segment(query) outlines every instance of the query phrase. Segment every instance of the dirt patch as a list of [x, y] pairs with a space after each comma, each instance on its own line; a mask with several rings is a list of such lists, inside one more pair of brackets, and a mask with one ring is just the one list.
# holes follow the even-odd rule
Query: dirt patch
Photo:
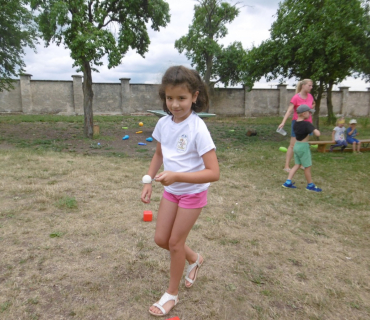
[[[0, 130], [0, 149], [10, 149], [16, 147], [30, 147], [35, 149], [50, 150], [65, 152], [73, 152], [88, 155], [99, 155], [103, 154], [108, 155], [125, 157], [126, 156], [130, 157], [145, 154], [152, 155], [155, 149], [155, 140], [151, 142], [146, 141], [146, 138], [151, 137], [154, 128], [142, 127], [124, 129], [118, 125], [100, 127], [100, 135], [91, 140], [84, 138], [83, 129], [80, 124], [60, 122], [61, 123], [34, 123], [22, 122], [24, 123], [14, 124], [2, 123]], [[130, 135], [128, 140], [121, 140], [126, 135]], [[144, 143], [147, 145], [138, 145], [138, 143]], [[141, 131], [143, 133], [135, 133]]]

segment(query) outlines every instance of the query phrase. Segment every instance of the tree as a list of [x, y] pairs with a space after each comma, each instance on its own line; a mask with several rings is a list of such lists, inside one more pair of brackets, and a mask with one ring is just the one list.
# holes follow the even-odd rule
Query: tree
[[362, 0], [363, 4], [363, 7], [366, 13], [366, 20], [367, 20], [365, 32], [366, 36], [366, 41], [364, 47], [363, 45], [363, 50], [366, 57], [366, 62], [362, 65], [359, 66], [358, 70], [357, 70], [359, 75], [362, 75], [362, 77], [366, 82], [370, 82], [370, 0]]
[[225, 85], [239, 83], [242, 76], [243, 71], [240, 67], [243, 63], [245, 56], [245, 51], [240, 42], [235, 42], [226, 48], [217, 42], [220, 39], [224, 38], [227, 34], [226, 24], [232, 22], [238, 15], [241, 10], [237, 7], [238, 3], [231, 5], [220, 0], [197, 0], [199, 4], [194, 6], [194, 15], [192, 23], [189, 27], [188, 34], [175, 41], [175, 47], [181, 54], [184, 50], [186, 56], [201, 74], [208, 86], [211, 86], [211, 80], [214, 80], [213, 85], [219, 81]]
[[92, 81], [92, 71], [99, 71], [93, 66], [102, 66], [101, 60], [106, 54], [108, 58], [108, 69], [120, 64], [122, 58], [130, 48], [135, 49], [142, 56], [147, 52], [150, 41], [147, 31], [147, 24], [151, 19], [151, 28], [158, 32], [161, 26], [166, 26], [170, 19], [168, 3], [162, 0], [142, 0], [138, 1], [120, 0], [31, 0], [33, 9], [39, 11], [38, 22], [42, 35], [48, 46], [52, 41], [59, 45], [63, 43], [71, 52], [71, 56], [74, 61], [74, 65], [82, 70], [84, 78], [83, 86], [84, 100], [84, 132], [86, 137], [93, 138], [93, 117], [92, 102], [93, 98]]
[[331, 96], [333, 85], [338, 84], [356, 71], [366, 60], [363, 49], [365, 38], [365, 11], [360, 0], [286, 0], [281, 3], [277, 12], [276, 19], [271, 28], [271, 38], [265, 41], [258, 47], [252, 48], [248, 54], [247, 62], [248, 76], [247, 83], [251, 84], [265, 75], [268, 80], [280, 78], [280, 82], [285, 78], [311, 78], [315, 84], [315, 90], [316, 112], [314, 116], [314, 125], [319, 128], [319, 115], [321, 98], [325, 90], [327, 91], [328, 111], [328, 122], [333, 123], [335, 118], [331, 101]]
[[33, 16], [26, 6], [28, 2], [25, 0], [0, 0], [0, 4], [1, 8], [0, 13], [0, 91], [13, 89], [12, 81], [13, 82], [12, 78], [17, 76], [24, 71], [25, 63], [24, 65], [23, 57], [25, 54], [24, 47], [29, 47], [35, 50], [35, 44], [37, 36], [37, 25], [34, 23]]

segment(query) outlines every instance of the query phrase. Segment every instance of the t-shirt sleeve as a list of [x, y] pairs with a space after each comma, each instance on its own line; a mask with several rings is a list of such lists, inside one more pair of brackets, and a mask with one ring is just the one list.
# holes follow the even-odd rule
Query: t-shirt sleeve
[[315, 129], [315, 127], [309, 122], [307, 122], [307, 131], [308, 129], [309, 133], [312, 133]]
[[290, 103], [292, 103], [295, 107], [297, 104], [297, 95], [295, 95], [291, 98]]
[[152, 134], [152, 137], [156, 140], [161, 143], [161, 128], [163, 124], [163, 122], [165, 119], [165, 117], [163, 117], [159, 119]]
[[196, 148], [199, 155], [199, 156], [203, 156], [206, 153], [213, 149], [216, 149], [216, 147], [211, 136], [209, 131], [205, 123], [201, 119], [198, 130], [196, 138]]

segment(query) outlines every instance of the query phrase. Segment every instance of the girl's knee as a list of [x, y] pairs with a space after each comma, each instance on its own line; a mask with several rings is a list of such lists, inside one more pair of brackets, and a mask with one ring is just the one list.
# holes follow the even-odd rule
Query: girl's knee
[[160, 235], [155, 235], [154, 238], [155, 243], [160, 247], [163, 248], [168, 249], [169, 247], [169, 243], [168, 239], [166, 239]]
[[180, 250], [184, 248], [184, 243], [181, 239], [173, 237], [171, 237], [168, 242], [169, 249], [171, 252], [175, 252]]

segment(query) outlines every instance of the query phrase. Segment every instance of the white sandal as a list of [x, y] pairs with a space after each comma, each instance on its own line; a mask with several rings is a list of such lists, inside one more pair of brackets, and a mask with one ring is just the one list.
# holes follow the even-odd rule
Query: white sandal
[[[203, 263], [204, 262], [200, 263], [200, 256], [198, 252], [197, 254], [198, 256], [196, 262], [188, 266], [185, 278], [186, 281], [190, 283], [190, 285], [186, 285], [186, 283], [185, 282], [185, 287], [188, 288], [192, 287], [197, 277], [197, 274], [199, 270]], [[191, 271], [197, 267], [197, 268], [195, 271], [194, 279], [190, 279], [189, 276]]]
[[[165, 292], [161, 298], [158, 302], [153, 304], [153, 306], [157, 307], [162, 313], [163, 314], [154, 313], [150, 310], [149, 309], [149, 313], [155, 316], [164, 316], [168, 314], [173, 308], [175, 306], [176, 306], [179, 300], [178, 297], [178, 295], [175, 296]], [[172, 300], [176, 301], [175, 302], [173, 307], [167, 312], [166, 313], [165, 309], [162, 307], [168, 302]]]

